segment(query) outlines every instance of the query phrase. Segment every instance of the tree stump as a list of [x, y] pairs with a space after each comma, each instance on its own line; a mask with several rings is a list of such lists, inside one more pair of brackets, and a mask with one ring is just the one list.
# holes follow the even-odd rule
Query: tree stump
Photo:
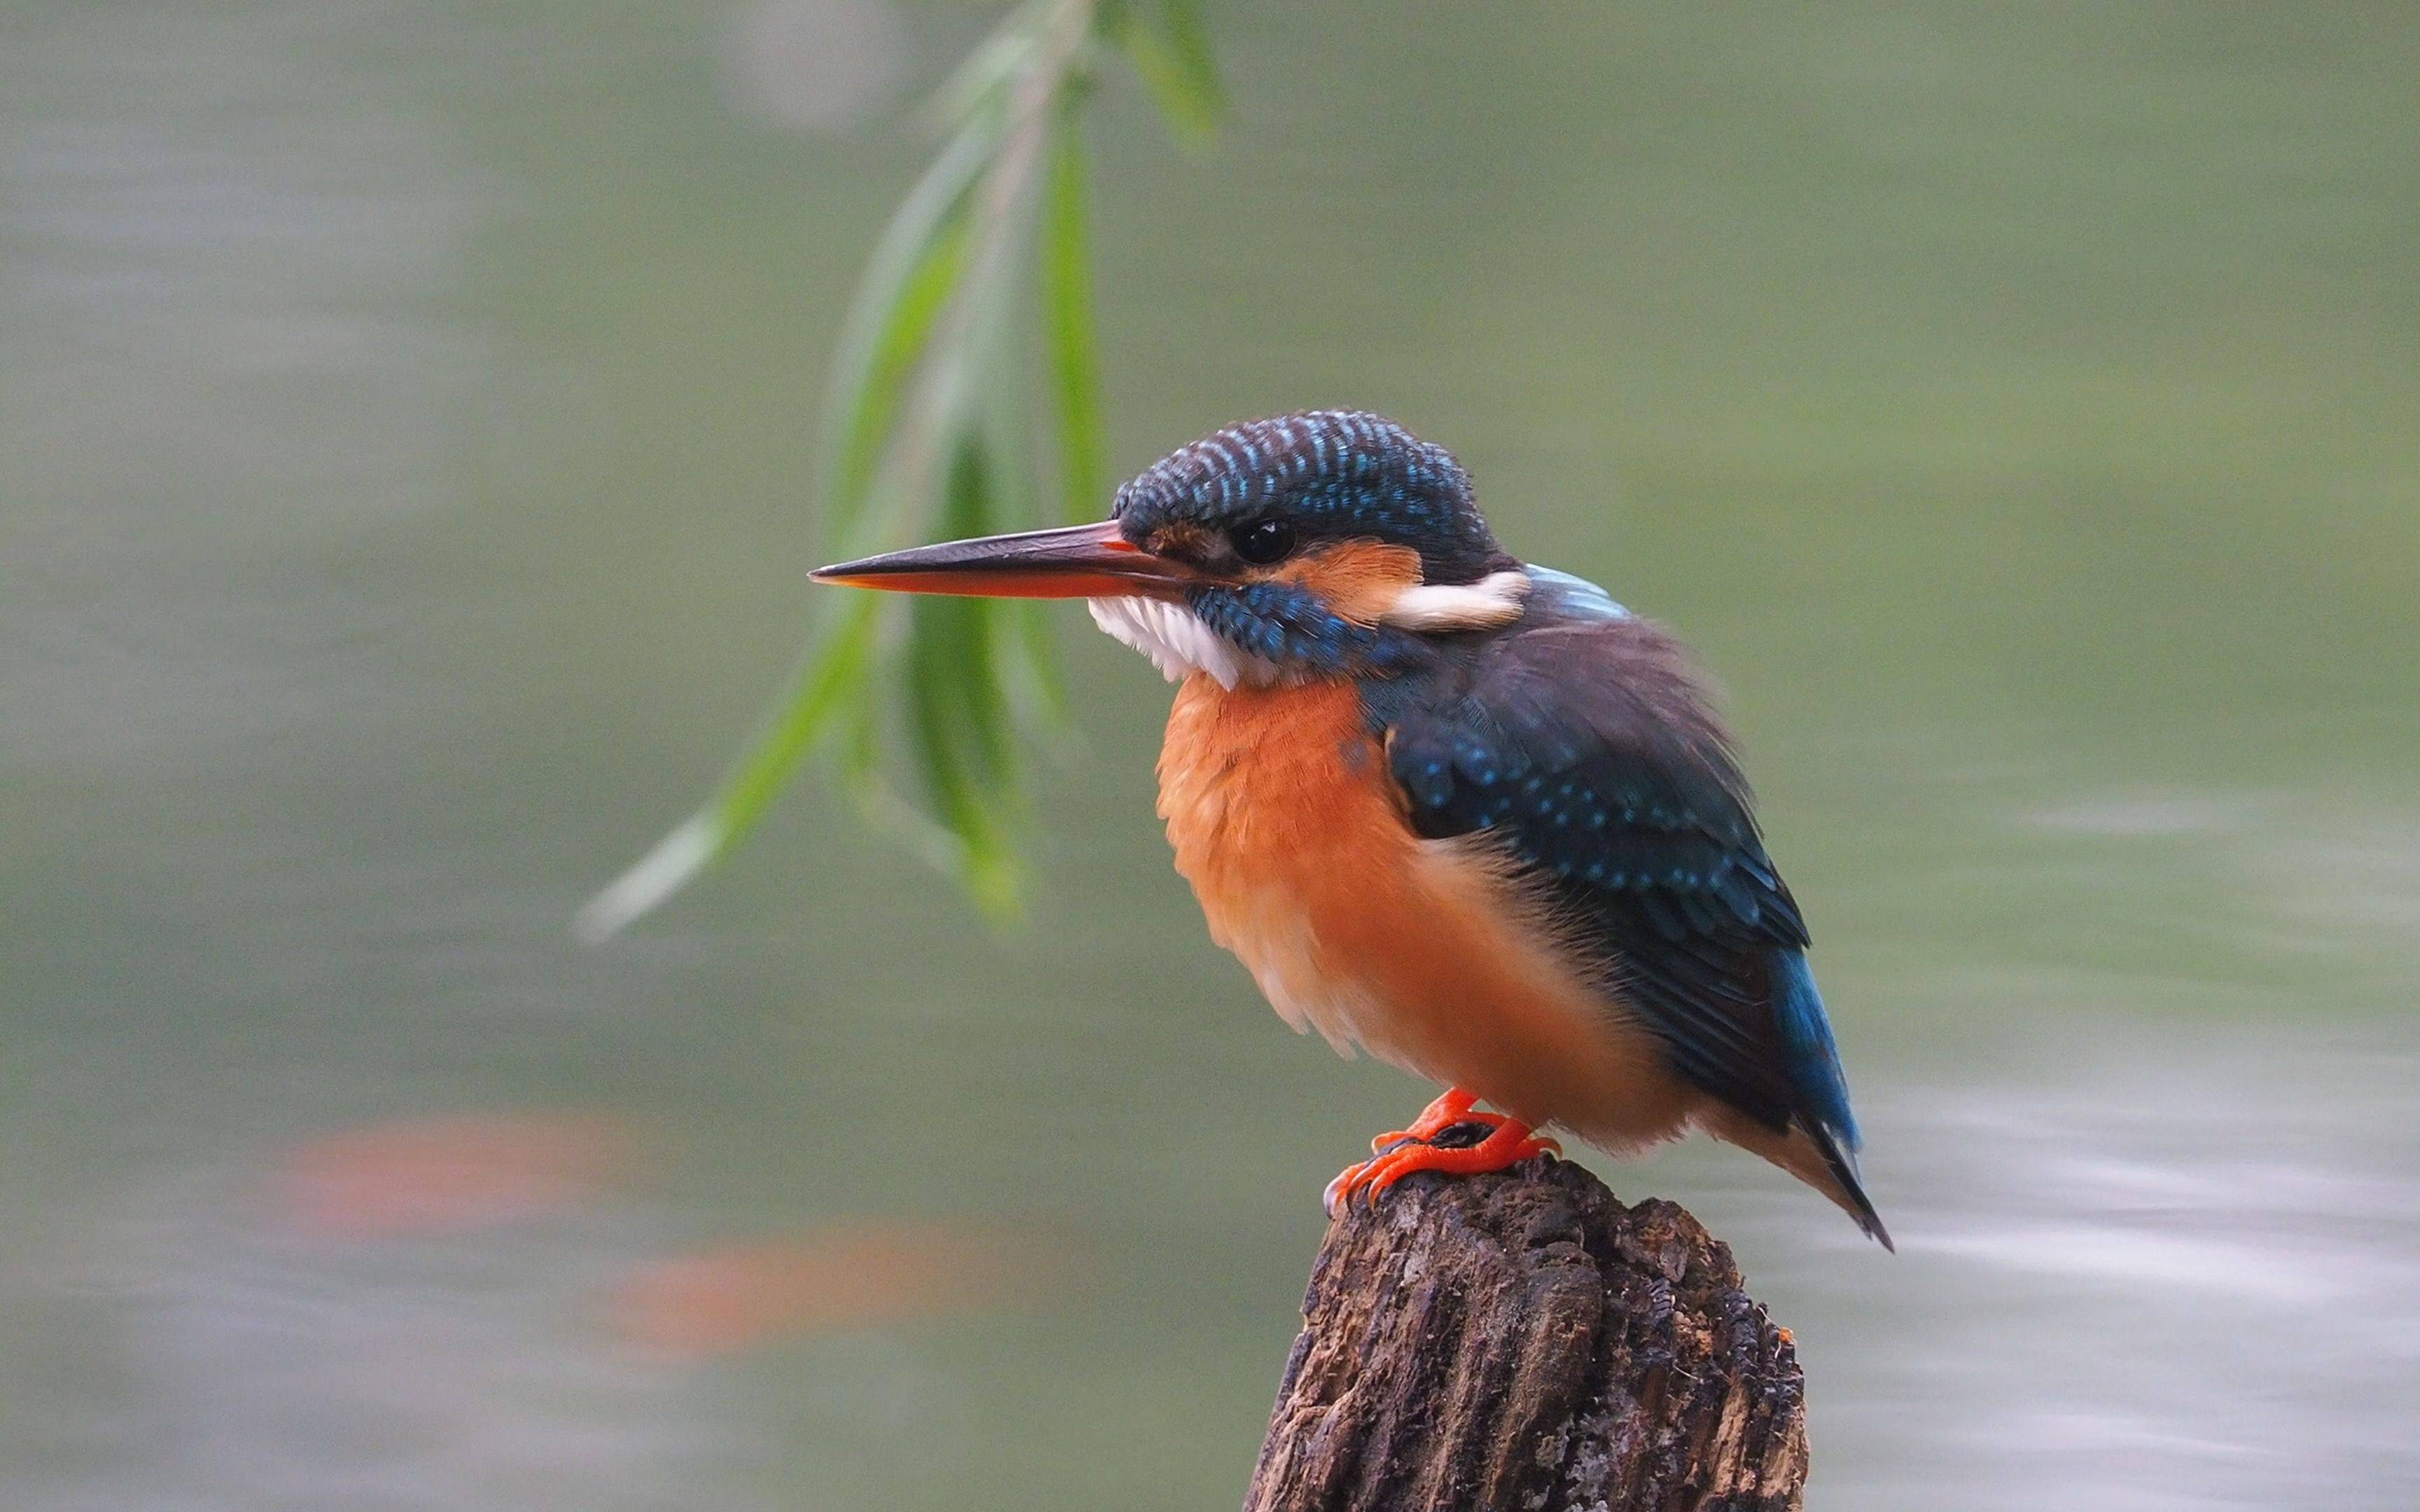
[[1678, 1205], [1654, 1199], [1626, 1207], [1578, 1165], [1540, 1159], [1491, 1176], [1406, 1178], [1373, 1209], [1357, 1203], [1329, 1225], [1245, 1507], [1254, 1512], [1784, 1512], [1798, 1508], [1807, 1464], [1801, 1374], [1791, 1337], [1744, 1290], [1730, 1251]]

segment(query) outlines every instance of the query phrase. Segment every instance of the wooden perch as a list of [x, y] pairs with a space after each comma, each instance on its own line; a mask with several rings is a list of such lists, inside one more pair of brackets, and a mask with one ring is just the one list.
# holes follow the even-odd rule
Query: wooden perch
[[1329, 1226], [1312, 1276], [1245, 1512], [1787, 1512], [1798, 1508], [1807, 1466], [1801, 1374], [1791, 1339], [1745, 1291], [1729, 1250], [1677, 1204], [1651, 1199], [1627, 1208], [1578, 1165], [1536, 1160], [1498, 1174], [1466, 1178], [1408, 1177], [1372, 1209], [1357, 1203]]

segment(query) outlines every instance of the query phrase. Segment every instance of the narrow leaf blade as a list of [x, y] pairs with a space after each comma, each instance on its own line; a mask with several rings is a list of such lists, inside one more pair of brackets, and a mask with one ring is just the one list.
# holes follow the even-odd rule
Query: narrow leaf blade
[[1182, 145], [1198, 149], [1212, 141], [1227, 105], [1197, 9], [1173, 0], [1162, 8], [1169, 27], [1166, 37], [1143, 21], [1139, 6], [1125, 7], [1115, 23], [1115, 36], [1134, 71], [1150, 92]]
[[805, 657], [729, 775], [701, 809], [678, 825], [581, 909], [575, 919], [576, 934], [588, 943], [599, 943], [659, 905], [717, 860], [758, 818], [845, 706], [852, 689], [863, 684], [873, 645], [878, 600], [865, 594], [846, 605], [828, 637]]
[[970, 193], [997, 150], [1001, 127], [995, 111], [972, 118], [954, 135], [902, 204], [876, 244], [850, 305], [827, 380], [827, 408], [822, 428], [830, 471], [828, 501], [835, 538], [850, 533], [872, 485], [902, 392], [966, 266], [968, 249], [964, 215]]
[[1043, 319], [1061, 448], [1062, 516], [1068, 520], [1094, 517], [1105, 510], [1105, 441], [1091, 264], [1085, 147], [1078, 118], [1063, 110], [1054, 131], [1042, 226]]
[[1227, 102], [1207, 33], [1197, 0], [1163, 0], [1162, 10], [1169, 35], [1171, 52], [1191, 95], [1214, 125], [1226, 115]]

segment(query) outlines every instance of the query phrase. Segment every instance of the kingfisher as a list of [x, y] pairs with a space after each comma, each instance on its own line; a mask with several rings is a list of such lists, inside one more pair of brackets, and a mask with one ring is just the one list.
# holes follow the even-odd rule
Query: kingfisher
[[1314, 410], [1233, 424], [1178, 449], [1118, 488], [1109, 520], [916, 548], [819, 569], [822, 582], [917, 593], [1086, 598], [1094, 620], [1178, 685], [1158, 765], [1158, 814], [1216, 941], [1241, 959], [1278, 1014], [1349, 1056], [1359, 1049], [1447, 1088], [1407, 1128], [1385, 1133], [1326, 1188], [1326, 1206], [1369, 1200], [1414, 1171], [1476, 1174], [1559, 1150], [1556, 1130], [1621, 1156], [1698, 1130], [1761, 1155], [1830, 1198], [1886, 1249], [1892, 1242], [1857, 1174], [1858, 1131], [1832, 1028], [1807, 958], [1807, 922], [1766, 850], [1730, 734], [1683, 645], [1590, 581], [1515, 558], [1497, 541], [1454, 455], [1369, 411]]

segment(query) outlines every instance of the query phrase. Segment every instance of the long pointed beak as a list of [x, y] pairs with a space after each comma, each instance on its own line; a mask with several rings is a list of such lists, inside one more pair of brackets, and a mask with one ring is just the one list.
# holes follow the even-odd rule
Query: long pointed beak
[[923, 547], [820, 568], [810, 576], [817, 581], [889, 591], [1018, 597], [1104, 597], [1141, 594], [1171, 596], [1200, 576], [1191, 568], [1131, 544], [1112, 520], [1069, 527], [976, 538]]

